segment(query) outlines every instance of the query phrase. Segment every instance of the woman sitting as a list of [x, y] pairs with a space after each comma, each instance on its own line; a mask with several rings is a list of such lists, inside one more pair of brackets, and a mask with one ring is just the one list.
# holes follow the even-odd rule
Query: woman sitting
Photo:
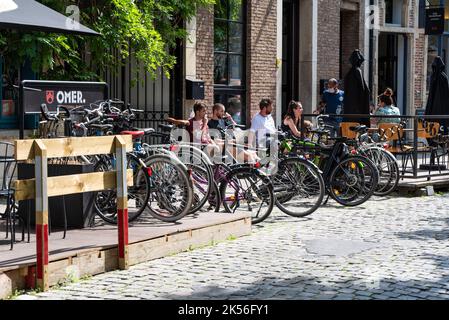
[[[398, 108], [393, 105], [393, 100], [391, 96], [389, 95], [384, 95], [386, 94], [379, 96], [379, 107], [375, 113], [376, 116], [381, 116], [390, 115], [401, 116], [400, 112], [399, 108]], [[401, 117], [393, 117], [391, 118], [378, 118], [377, 124], [388, 123], [398, 123], [398, 125], [401, 121]]]
[[[295, 137], [300, 138], [301, 136], [301, 129], [300, 129], [303, 110], [301, 103], [296, 101], [291, 101], [289, 104], [288, 109], [281, 126], [282, 131], [290, 134]], [[312, 123], [309, 121], [304, 121], [304, 125], [306, 130], [306, 132], [310, 131], [312, 127]]]

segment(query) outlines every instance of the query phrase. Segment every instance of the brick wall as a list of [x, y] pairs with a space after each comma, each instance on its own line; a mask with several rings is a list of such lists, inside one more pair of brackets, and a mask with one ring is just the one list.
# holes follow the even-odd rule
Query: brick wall
[[351, 55], [355, 49], [360, 49], [363, 53], [363, 46], [361, 46], [360, 41], [359, 33], [360, 27], [360, 15], [356, 12], [346, 11], [342, 11], [341, 17], [342, 21], [342, 26], [343, 32], [341, 41], [342, 45], [341, 68], [342, 79], [351, 68], [349, 61]]
[[[277, 4], [275, 0], [247, 0], [247, 55], [246, 59], [247, 87], [247, 107], [249, 120], [259, 111], [259, 103], [262, 98], [269, 98], [275, 101], [276, 95], [276, 79], [277, 35]], [[213, 104], [213, 96], [214, 92], [213, 85], [213, 70], [214, 62], [213, 58], [214, 38], [213, 28], [214, 22], [213, 10], [206, 8], [200, 8], [197, 13], [197, 78], [201, 79], [205, 81], [205, 102], [210, 105]]]
[[[318, 7], [318, 40], [317, 53], [318, 61], [317, 74], [318, 76], [317, 91], [319, 91], [319, 79], [339, 78], [340, 68], [340, 54], [339, 50], [340, 44], [340, 0], [319, 0]], [[321, 97], [321, 92], [318, 92], [318, 97]]]
[[415, 108], [418, 108], [424, 106], [424, 101], [425, 97], [424, 97], [426, 89], [423, 84], [424, 79], [427, 73], [427, 65], [424, 65], [424, 55], [427, 54], [427, 50], [425, 48], [425, 34], [420, 34], [416, 39], [415, 51], [414, 64], [415, 62], [414, 79], [414, 104]]
[[213, 5], [208, 7], [199, 8], [197, 12], [197, 25], [196, 36], [197, 40], [196, 67], [197, 78], [205, 81], [205, 98], [204, 102], [209, 105], [213, 105], [213, 72], [214, 58], [213, 54], [214, 44], [214, 16]]
[[381, 1], [375, 1], [375, 5], [378, 5], [379, 11], [379, 22], [380, 26], [384, 26], [385, 24], [385, 1], [383, 0], [379, 0]]
[[409, 13], [408, 18], [409, 16], [408, 25], [408, 26], [412, 28], [415, 27], [415, 14], [417, 14], [417, 10], [415, 0], [411, 0], [410, 2], [409, 0]]
[[[340, 66], [342, 67], [341, 74], [343, 79], [350, 66], [348, 59], [355, 49], [360, 49], [363, 53], [364, 45], [364, 32], [360, 32], [364, 29], [364, 1], [356, 0], [346, 2], [350, 3], [357, 4], [357, 11], [351, 11], [341, 10], [343, 0], [319, 0], [318, 7], [318, 68], [317, 72], [318, 78], [317, 89], [319, 98], [322, 94], [319, 91], [319, 79], [340, 78]], [[342, 46], [342, 55], [340, 58], [340, 26], [341, 20], [343, 29]]]
[[275, 101], [276, 95], [276, 68], [277, 46], [277, 4], [275, 0], [248, 0], [247, 49], [247, 87], [248, 91], [247, 98], [247, 107], [251, 110], [250, 119], [259, 111], [259, 103], [262, 98], [269, 98]]

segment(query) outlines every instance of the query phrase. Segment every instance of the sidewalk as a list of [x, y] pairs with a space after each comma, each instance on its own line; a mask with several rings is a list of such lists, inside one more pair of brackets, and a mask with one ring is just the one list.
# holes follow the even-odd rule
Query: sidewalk
[[205, 248], [179, 254], [134, 266], [127, 271], [117, 271], [96, 276], [89, 280], [71, 284], [62, 288], [41, 294], [20, 296], [19, 299], [275, 299], [449, 299], [449, 255], [447, 251], [447, 242], [449, 238], [449, 211], [447, 205], [449, 198], [447, 194], [420, 198], [397, 197], [385, 198], [376, 198], [357, 208], [343, 208], [331, 202], [306, 219], [296, 219], [283, 215], [277, 210], [267, 221], [255, 226], [252, 235]]

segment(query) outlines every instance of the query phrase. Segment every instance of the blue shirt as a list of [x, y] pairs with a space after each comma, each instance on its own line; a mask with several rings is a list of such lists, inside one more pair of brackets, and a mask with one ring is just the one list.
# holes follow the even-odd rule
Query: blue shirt
[[[400, 111], [397, 107], [390, 105], [391, 106], [387, 106], [379, 108], [375, 113], [375, 115], [382, 115], [380, 116], [393, 115], [400, 116]], [[396, 117], [394, 118], [379, 118], [378, 123], [378, 124], [385, 123], [398, 123], [402, 122], [400, 117]]]
[[323, 100], [326, 104], [325, 113], [328, 114], [343, 114], [344, 100], [344, 91], [340, 90], [336, 93], [331, 93], [327, 90], [326, 89], [323, 93]]

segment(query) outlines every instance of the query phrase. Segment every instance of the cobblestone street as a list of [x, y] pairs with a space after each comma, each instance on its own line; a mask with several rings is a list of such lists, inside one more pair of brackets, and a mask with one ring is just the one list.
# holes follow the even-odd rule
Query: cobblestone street
[[344, 208], [331, 201], [307, 219], [297, 219], [288, 217], [276, 210], [268, 220], [253, 228], [252, 235], [134, 266], [126, 271], [117, 271], [92, 277], [45, 293], [22, 295], [17, 299], [337, 299], [449, 299], [449, 253], [448, 249], [449, 231], [449, 194], [429, 197], [410, 198], [406, 197], [374, 198], [360, 207], [354, 208]]

